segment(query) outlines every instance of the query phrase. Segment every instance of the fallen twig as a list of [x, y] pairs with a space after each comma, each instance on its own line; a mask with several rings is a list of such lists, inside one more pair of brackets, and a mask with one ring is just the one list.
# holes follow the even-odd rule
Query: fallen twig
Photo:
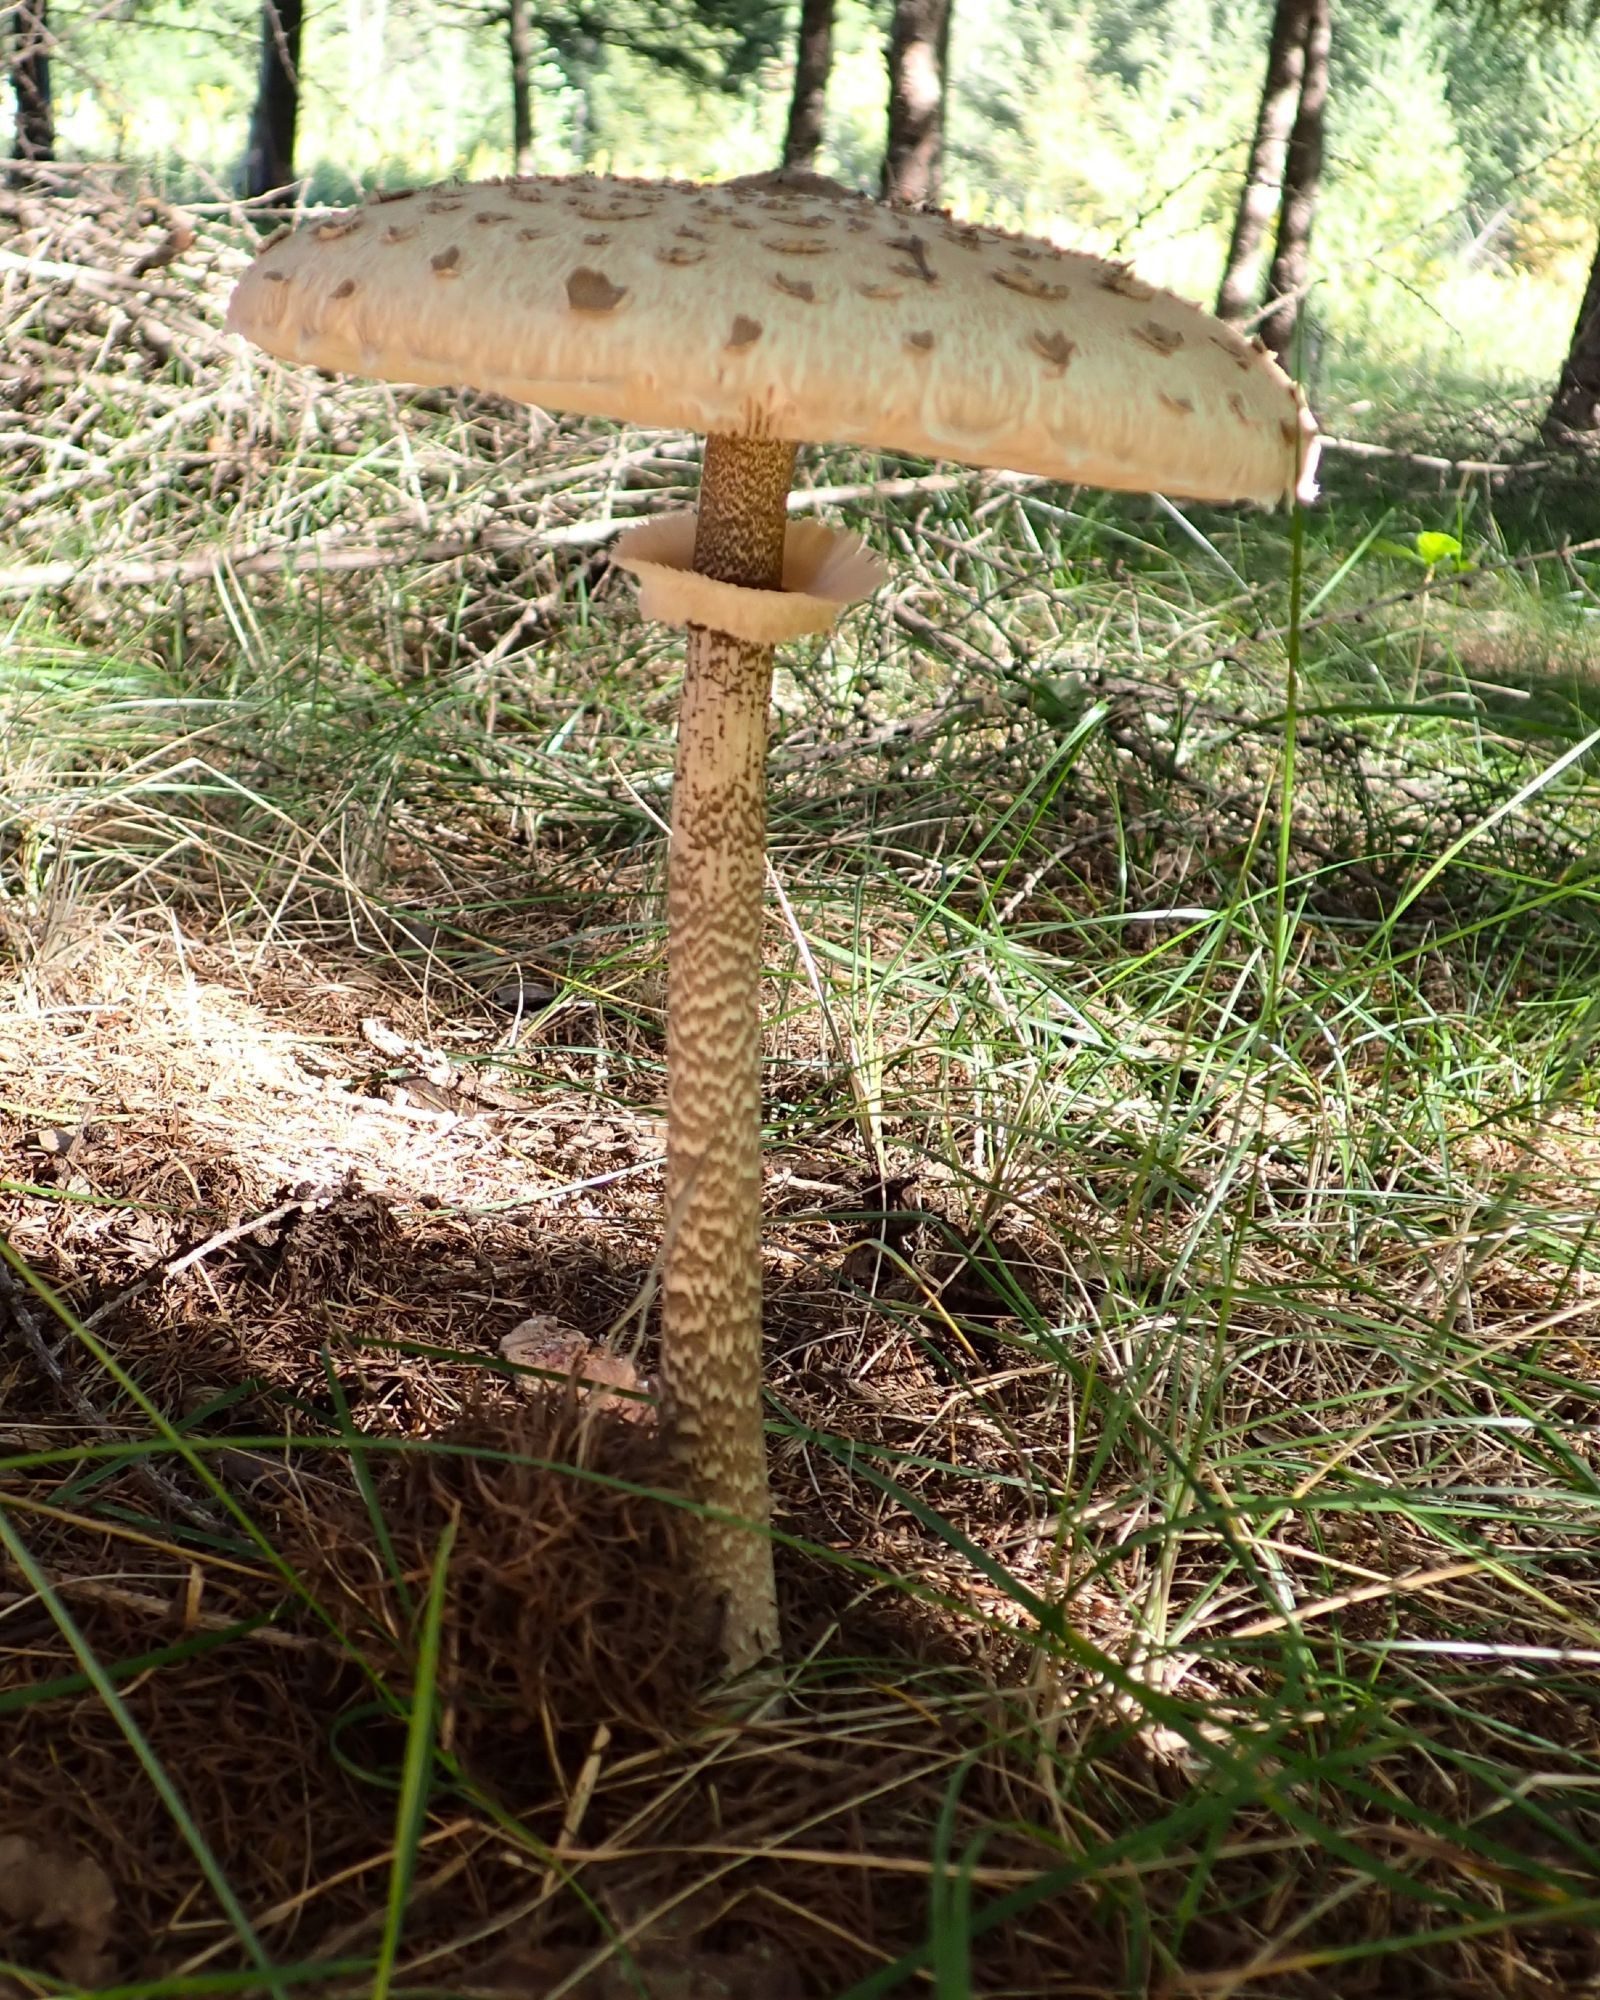
[[271, 1209], [217, 1232], [189, 1250], [153, 1265], [131, 1284], [98, 1307], [81, 1322], [86, 1331], [93, 1331], [147, 1289], [167, 1281], [221, 1249], [314, 1203], [313, 1197], [289, 1199]]
[[875, 498], [894, 498], [943, 493], [984, 484], [1021, 491], [1055, 483], [1027, 474], [974, 470], [956, 473], [942, 472], [793, 490], [787, 499], [790, 512]]
[[1358, 458], [1394, 461], [1443, 472], [1507, 477], [1547, 470], [1551, 462], [1548, 458], [1499, 461], [1456, 459], [1363, 441], [1326, 436], [1321, 440], [1324, 451], [1341, 453]]
[[[147, 1627], [158, 1629], [176, 1617], [186, 1631], [235, 1632], [238, 1638], [294, 1651], [342, 1652], [333, 1642], [266, 1623], [251, 1624], [249, 1618], [227, 1613], [209, 1612], [176, 1603], [153, 1593], [134, 1590], [93, 1577], [58, 1576], [50, 1578], [50, 1587], [56, 1593], [136, 1615]], [[0, 1606], [8, 1610], [36, 1601], [32, 1593], [0, 1591]]]
[[25, 565], [0, 571], [0, 596], [18, 596], [77, 587], [121, 589], [207, 581], [221, 574], [245, 577], [275, 575], [295, 568], [317, 573], [355, 573], [408, 563], [446, 562], [473, 554], [509, 552], [519, 549], [598, 546], [633, 525], [628, 518], [608, 521], [574, 523], [543, 530], [511, 529], [499, 523], [469, 535], [349, 546], [315, 537], [277, 548], [214, 549], [189, 557], [157, 561], [129, 560], [106, 564], [64, 561]]
[[[92, 1402], [51, 1349], [20, 1281], [6, 1265], [0, 1262], [0, 1293], [19, 1339], [41, 1371], [72, 1408], [81, 1422], [104, 1438], [117, 1439], [123, 1435]], [[215, 1531], [217, 1517], [210, 1509], [193, 1500], [142, 1455], [130, 1461], [129, 1469], [154, 1495], [192, 1525]]]

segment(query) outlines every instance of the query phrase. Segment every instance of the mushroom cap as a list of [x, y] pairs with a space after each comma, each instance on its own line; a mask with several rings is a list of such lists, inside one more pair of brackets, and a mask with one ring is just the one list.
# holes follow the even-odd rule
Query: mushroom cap
[[1258, 342], [1109, 262], [936, 213], [892, 208], [852, 193], [770, 181], [700, 186], [585, 176], [446, 185], [368, 200], [270, 243], [240, 279], [227, 323], [277, 358], [413, 384], [472, 386], [549, 409], [711, 433], [885, 448], [1118, 489], [1269, 503], [1314, 492], [1315, 425], [1299, 391]]

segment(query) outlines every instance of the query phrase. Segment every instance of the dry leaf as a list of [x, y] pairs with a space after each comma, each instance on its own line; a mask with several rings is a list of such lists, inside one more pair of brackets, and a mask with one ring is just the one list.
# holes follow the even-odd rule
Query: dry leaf
[[[518, 1366], [543, 1371], [549, 1376], [569, 1378], [583, 1392], [598, 1392], [596, 1406], [641, 1415], [648, 1406], [631, 1399], [647, 1389], [631, 1359], [595, 1342], [552, 1316], [540, 1314], [525, 1319], [501, 1340], [501, 1355]], [[518, 1386], [528, 1393], [557, 1386], [537, 1376], [522, 1379]], [[604, 1392], [617, 1389], [631, 1394], [615, 1395]]]

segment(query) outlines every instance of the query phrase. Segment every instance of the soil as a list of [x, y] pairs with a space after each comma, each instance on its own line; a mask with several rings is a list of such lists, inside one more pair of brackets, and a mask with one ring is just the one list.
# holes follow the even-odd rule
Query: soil
[[[655, 1429], [647, 1289], [658, 1228], [660, 1121], [655, 1109], [519, 1092], [476, 1053], [502, 1027], [489, 1001], [441, 1018], [404, 973], [208, 947], [101, 942], [0, 1023], [4, 1234], [21, 1266], [0, 1280], [10, 1520], [31, 1568], [0, 1571], [0, 1738], [9, 1778], [0, 1949], [13, 1965], [87, 1984], [247, 1970], [252, 1956], [215, 1890], [228, 1883], [268, 1960], [331, 1967], [301, 1991], [367, 1991], [330, 1968], [369, 1957], [381, 1932], [426, 1595], [449, 1540], [436, 1685], [439, 1767], [406, 1911], [402, 1964], [428, 1991], [795, 1995], [836, 1992], [924, 1938], [930, 1837], [945, 1785], [1004, 1721], [997, 1680], [1012, 1652], [1004, 1595], [840, 1460], [838, 1438], [904, 1443], [930, 1421], [971, 1433], [972, 1463], [1025, 1449], [994, 1426], [1009, 1400], [1039, 1477], [1065, 1444], [1053, 1399], [1018, 1401], [1004, 1302], [983, 1286], [1001, 1250], [964, 1244], [934, 1192], [913, 1204], [908, 1177], [885, 1188], [849, 1149], [771, 1162], [770, 1379], [787, 1431], [773, 1451], [785, 1616], [796, 1686], [779, 1714], [741, 1721], [701, 1699], [710, 1634], [683, 1580], [683, 1530]], [[956, 1342], [891, 1311], [898, 1295], [948, 1284], [985, 1310]], [[926, 1471], [922, 1495], [971, 1532], [997, 1529], [993, 1488]], [[984, 1853], [997, 1882], [1023, 1881], [1055, 1860], [1035, 1835], [994, 1833]], [[967, 1773], [961, 1815], [1013, 1817], [1023, 1770]], [[875, 1555], [913, 1579], [911, 1598], [860, 1571]], [[1018, 1254], [997, 1282], [1039, 1290], [1051, 1280]], [[116, 1708], [85, 1682], [85, 1654], [116, 1687]], [[1026, 1507], [1004, 1533], [1025, 1569]]]

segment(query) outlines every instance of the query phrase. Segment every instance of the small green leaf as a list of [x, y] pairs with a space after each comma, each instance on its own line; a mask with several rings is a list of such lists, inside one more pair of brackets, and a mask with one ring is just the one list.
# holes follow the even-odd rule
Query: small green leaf
[[1432, 531], [1420, 531], [1416, 536], [1416, 552], [1421, 561], [1430, 566], [1436, 566], [1447, 561], [1453, 564], [1462, 554], [1462, 544], [1457, 538], [1447, 533]]

